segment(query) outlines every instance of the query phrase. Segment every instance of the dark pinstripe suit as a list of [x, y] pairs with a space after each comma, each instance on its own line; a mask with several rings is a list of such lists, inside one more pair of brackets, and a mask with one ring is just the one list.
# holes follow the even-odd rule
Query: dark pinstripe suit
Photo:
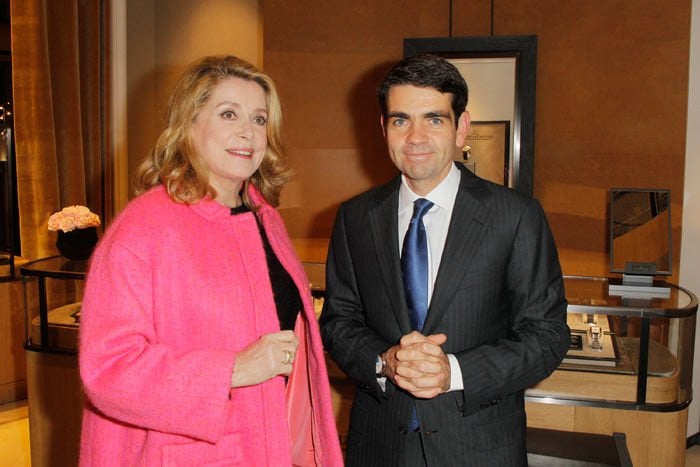
[[[416, 399], [428, 466], [514, 466], [526, 464], [523, 390], [549, 375], [559, 364], [569, 346], [569, 331], [566, 325], [566, 302], [556, 248], [539, 202], [476, 177], [459, 164], [462, 176], [423, 334], [445, 333], [448, 337], [443, 351], [456, 355], [462, 371], [464, 390], [447, 393], [432, 399]], [[327, 264], [327, 293], [321, 321], [325, 346], [339, 366], [358, 384], [352, 410], [346, 458], [347, 466], [404, 466], [405, 429], [414, 398], [389, 382], [384, 393], [375, 380], [375, 357], [411, 331], [401, 276], [397, 228], [399, 176], [391, 182], [362, 194], [341, 205], [336, 217]]]

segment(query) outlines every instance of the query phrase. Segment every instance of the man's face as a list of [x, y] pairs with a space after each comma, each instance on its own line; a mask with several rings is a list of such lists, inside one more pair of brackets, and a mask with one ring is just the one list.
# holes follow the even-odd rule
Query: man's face
[[455, 125], [455, 116], [451, 106], [451, 95], [440, 92], [432, 88], [417, 87], [412, 85], [397, 85], [389, 90], [387, 98], [387, 117], [381, 121], [391, 159], [396, 166], [405, 176], [411, 189], [419, 195], [425, 195], [438, 185], [448, 174], [455, 155], [459, 153], [464, 144], [469, 126], [469, 114], [465, 111], [460, 117], [458, 125]]

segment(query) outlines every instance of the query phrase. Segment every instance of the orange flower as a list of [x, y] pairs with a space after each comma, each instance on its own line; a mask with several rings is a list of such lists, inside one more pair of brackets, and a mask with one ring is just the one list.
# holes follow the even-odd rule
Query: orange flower
[[64, 232], [69, 232], [73, 230], [99, 226], [101, 222], [98, 215], [90, 211], [86, 206], [74, 205], [63, 208], [62, 210], [51, 215], [48, 221], [48, 229], [52, 231], [56, 231], [60, 230]]

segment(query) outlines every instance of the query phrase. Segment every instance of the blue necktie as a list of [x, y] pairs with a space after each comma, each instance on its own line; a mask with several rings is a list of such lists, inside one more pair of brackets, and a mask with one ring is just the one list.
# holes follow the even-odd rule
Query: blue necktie
[[428, 307], [428, 259], [427, 238], [423, 221], [423, 217], [434, 203], [420, 197], [414, 203], [414, 211], [404, 240], [401, 259], [403, 274], [403, 278], [410, 318], [413, 329], [422, 331]]
[[[401, 259], [404, 285], [412, 328], [418, 331], [422, 331], [428, 307], [428, 257], [427, 238], [423, 221], [423, 217], [434, 204], [424, 198], [418, 198], [414, 203], [414, 211], [404, 240]], [[408, 427], [410, 431], [415, 431], [420, 427], [414, 406]]]

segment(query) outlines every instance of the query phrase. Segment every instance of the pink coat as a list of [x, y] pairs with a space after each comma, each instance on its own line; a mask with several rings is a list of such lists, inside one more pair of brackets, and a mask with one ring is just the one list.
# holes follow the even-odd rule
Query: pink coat
[[[79, 364], [88, 402], [83, 415], [80, 466], [288, 466], [293, 465], [342, 466], [342, 460], [332, 408], [323, 351], [306, 275], [293, 249], [279, 214], [265, 202], [258, 214], [278, 258], [298, 286], [304, 305], [295, 329], [301, 343], [287, 386], [282, 376], [252, 387], [230, 389], [231, 375], [237, 353], [265, 333], [280, 330], [262, 244], [253, 213], [230, 216], [229, 209], [209, 199], [190, 206], [172, 202], [160, 186], [132, 201], [107, 230], [91, 259], [81, 314]], [[251, 197], [261, 203], [261, 197], [251, 189]]]

